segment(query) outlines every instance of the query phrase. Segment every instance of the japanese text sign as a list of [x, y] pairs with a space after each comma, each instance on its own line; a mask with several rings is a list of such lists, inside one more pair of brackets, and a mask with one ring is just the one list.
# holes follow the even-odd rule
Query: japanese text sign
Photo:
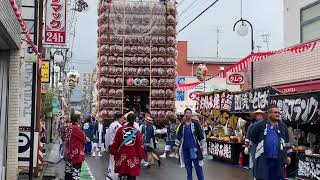
[[230, 161], [232, 157], [231, 148], [232, 148], [231, 144], [227, 144], [219, 142], [213, 142], [209, 141], [208, 146], [208, 153], [209, 155], [213, 155], [224, 159], [229, 159]]
[[299, 154], [298, 157], [299, 161], [298, 162], [298, 171], [297, 176], [301, 178], [304, 178], [312, 180], [320, 179], [320, 159], [319, 157], [307, 156]]
[[46, 4], [46, 9], [45, 30], [45, 37], [44, 42], [45, 44], [58, 45], [65, 45], [66, 43], [66, 28], [67, 30], [66, 23], [66, 0], [48, 0]]
[[219, 109], [227, 111], [229, 111], [231, 110], [232, 100], [233, 100], [233, 96], [230, 92], [226, 91], [222, 91], [218, 92], [211, 92], [213, 93], [199, 95], [199, 97], [197, 103], [197, 111], [199, 112], [206, 111], [210, 111], [213, 109]]
[[318, 117], [320, 106], [320, 96], [319, 92], [316, 92], [312, 93], [303, 93], [288, 95], [283, 95], [271, 96], [270, 98], [270, 102], [278, 107], [280, 111], [282, 118], [284, 122], [296, 124], [299, 123], [303, 124], [311, 122], [316, 121]]
[[44, 83], [49, 83], [50, 81], [50, 61], [46, 60], [44, 60], [42, 61], [41, 72], [41, 82]]
[[226, 75], [226, 83], [230, 85], [237, 85], [244, 84], [245, 80], [245, 73], [243, 72], [227, 72]]
[[263, 110], [267, 110], [269, 101], [269, 96], [274, 94], [277, 92], [271, 88], [259, 88], [261, 89], [256, 89], [248, 91], [243, 92], [239, 92], [233, 93], [233, 101], [231, 112], [235, 113], [239, 112], [237, 113], [253, 112], [259, 109]]

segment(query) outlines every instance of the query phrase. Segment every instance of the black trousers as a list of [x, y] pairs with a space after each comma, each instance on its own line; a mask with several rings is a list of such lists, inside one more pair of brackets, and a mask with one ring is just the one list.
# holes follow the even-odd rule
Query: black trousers
[[65, 180], [80, 180], [80, 175], [81, 167], [82, 163], [73, 165], [70, 163], [66, 161], [65, 174]]

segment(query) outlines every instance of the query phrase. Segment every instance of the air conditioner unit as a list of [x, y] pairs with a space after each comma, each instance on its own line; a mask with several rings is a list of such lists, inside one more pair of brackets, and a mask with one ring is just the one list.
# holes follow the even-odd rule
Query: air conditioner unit
[[224, 71], [225, 69], [225, 67], [221, 66], [219, 67], [219, 71]]

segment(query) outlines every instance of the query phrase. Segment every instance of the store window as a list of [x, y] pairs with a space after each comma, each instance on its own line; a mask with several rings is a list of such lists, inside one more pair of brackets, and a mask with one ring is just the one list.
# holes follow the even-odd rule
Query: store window
[[301, 23], [301, 43], [304, 43], [312, 40], [319, 39], [320, 39], [320, 30], [319, 32], [320, 26], [320, 0], [319, 0], [301, 9], [301, 17], [300, 15]]

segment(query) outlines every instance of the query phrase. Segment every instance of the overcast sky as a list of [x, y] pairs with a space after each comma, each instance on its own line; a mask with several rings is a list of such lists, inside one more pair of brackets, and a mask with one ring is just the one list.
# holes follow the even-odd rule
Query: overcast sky
[[[250, 36], [240, 37], [237, 33], [232, 31], [233, 25], [236, 21], [240, 19], [240, 0], [220, 0], [220, 1], [182, 32], [178, 34], [178, 40], [189, 41], [188, 52], [188, 56], [216, 56], [217, 26], [222, 32], [220, 35], [220, 46], [219, 51], [220, 57], [246, 57], [250, 52]], [[266, 51], [267, 47], [261, 35], [265, 34], [269, 35], [269, 46], [270, 50], [279, 49], [283, 47], [283, 0], [243, 0], [243, 18], [248, 20], [253, 24], [254, 32], [255, 46], [261, 46], [260, 51]], [[87, 12], [78, 13], [77, 25], [73, 51], [73, 67], [80, 72], [90, 72], [95, 68], [97, 59], [97, 4], [98, 0], [87, 0], [89, 7]], [[180, 15], [178, 15], [178, 31], [204, 9], [211, 4], [215, 0], [185, 0], [179, 0], [178, 10]]]

